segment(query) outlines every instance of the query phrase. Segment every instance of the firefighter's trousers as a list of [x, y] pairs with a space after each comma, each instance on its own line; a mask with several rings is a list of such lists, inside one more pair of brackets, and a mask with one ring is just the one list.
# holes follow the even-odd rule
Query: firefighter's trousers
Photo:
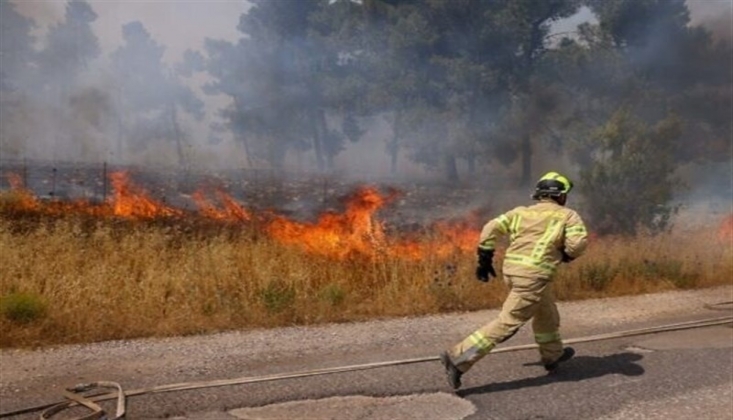
[[547, 280], [518, 277], [514, 276], [510, 277], [504, 276], [505, 283], [510, 287], [510, 291], [497, 318], [493, 321], [479, 329], [452, 348], [450, 354], [453, 361], [462, 372], [466, 372], [479, 360], [487, 354], [498, 344], [510, 338], [531, 318], [535, 341], [539, 346], [541, 362], [546, 364], [556, 361], [562, 354], [563, 346], [559, 332], [559, 316], [551, 286], [552, 282]]

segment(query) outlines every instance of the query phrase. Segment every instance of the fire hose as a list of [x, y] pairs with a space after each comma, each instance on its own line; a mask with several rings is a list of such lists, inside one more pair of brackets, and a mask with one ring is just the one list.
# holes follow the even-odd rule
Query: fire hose
[[[424, 357], [308, 370], [304, 371], [199, 382], [188, 382], [155, 386], [125, 391], [116, 382], [102, 381], [86, 384], [80, 384], [67, 390], [64, 394], [66, 400], [2, 413], [0, 413], [0, 418], [9, 417], [34, 412], [43, 411], [40, 420], [46, 420], [58, 413], [72, 407], [82, 406], [92, 411], [92, 413], [74, 420], [100, 419], [113, 420], [124, 418], [126, 398], [140, 395], [199, 389], [274, 381], [365, 370], [385, 367], [439, 361], [439, 356]], [[637, 329], [593, 335], [563, 340], [564, 344], [575, 344], [629, 337], [665, 332], [707, 327], [733, 323], [733, 315], [699, 320], [675, 323]], [[108, 417], [104, 410], [96, 402], [117, 399], [117, 407], [114, 417]], [[494, 349], [492, 353], [511, 352], [538, 348], [536, 343]], [[728, 310], [720, 306], [733, 304], [733, 302], [724, 302], [705, 306], [709, 309]], [[114, 392], [101, 392], [82, 394], [100, 388], [115, 388]]]

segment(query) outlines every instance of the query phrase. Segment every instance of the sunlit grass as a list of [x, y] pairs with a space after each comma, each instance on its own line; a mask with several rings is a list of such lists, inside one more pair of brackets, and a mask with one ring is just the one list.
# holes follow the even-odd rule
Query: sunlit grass
[[[484, 284], [473, 279], [474, 256], [461, 252], [446, 258], [429, 258], [418, 261], [388, 257], [376, 259], [356, 256], [341, 261], [314, 255], [278, 243], [252, 228], [192, 221], [185, 223], [152, 222], [138, 223], [113, 219], [28, 217], [0, 216], [0, 296], [9, 308], [18, 299], [15, 316], [5, 308], [0, 315], [0, 347], [21, 347], [153, 336], [174, 336], [235, 329], [361, 320], [378, 317], [406, 316], [499, 307], [507, 291], [500, 280]], [[729, 241], [721, 241], [713, 230], [679, 238], [673, 234], [627, 240], [619, 238], [594, 239], [586, 256], [561, 269], [556, 280], [556, 295], [563, 300], [622, 295], [730, 284], [733, 277], [733, 253]]]

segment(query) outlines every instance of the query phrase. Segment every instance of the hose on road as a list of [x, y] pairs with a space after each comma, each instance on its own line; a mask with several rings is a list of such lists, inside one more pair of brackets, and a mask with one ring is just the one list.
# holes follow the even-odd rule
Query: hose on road
[[[9, 417], [44, 410], [40, 418], [46, 420], [56, 414], [69, 408], [81, 405], [90, 409], [93, 413], [75, 420], [107, 418], [111, 420], [123, 418], [125, 414], [125, 398], [146, 394], [150, 394], [265, 382], [347, 372], [410, 364], [438, 361], [438, 356], [416, 358], [318, 369], [305, 371], [199, 382], [188, 382], [156, 386], [125, 391], [116, 383], [102, 381], [90, 384], [81, 384], [67, 390], [66, 400], [3, 413], [0, 413], [0, 418]], [[651, 327], [594, 335], [563, 340], [565, 344], [583, 343], [665, 332], [707, 327], [733, 323], [733, 315], [699, 320], [675, 323]], [[118, 399], [116, 416], [109, 418], [96, 402]], [[536, 343], [494, 349], [492, 353], [511, 352], [538, 348]], [[101, 387], [116, 388], [115, 392], [105, 392], [84, 395], [81, 393]], [[726, 305], [733, 302], [726, 302], [710, 306]]]

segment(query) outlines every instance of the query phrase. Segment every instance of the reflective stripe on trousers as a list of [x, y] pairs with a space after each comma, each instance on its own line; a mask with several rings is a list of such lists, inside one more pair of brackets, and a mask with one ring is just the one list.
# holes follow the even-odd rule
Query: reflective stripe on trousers
[[537, 342], [540, 347], [540, 355], [543, 363], [554, 362], [562, 353], [562, 342], [558, 333], [559, 323], [559, 317], [551, 289], [551, 283], [545, 280], [532, 279], [520, 277], [505, 277], [505, 281], [511, 286], [511, 290], [504, 303], [501, 312], [496, 319], [480, 328], [453, 347], [450, 352], [453, 361], [462, 372], [468, 371], [472, 365], [489, 353], [495, 346], [511, 337], [525, 323], [532, 319], [532, 327], [536, 337], [541, 337]]
[[550, 343], [561, 340], [559, 332], [555, 331], [556, 332], [544, 333], [534, 333], [535, 341], [538, 344], [545, 344]]

